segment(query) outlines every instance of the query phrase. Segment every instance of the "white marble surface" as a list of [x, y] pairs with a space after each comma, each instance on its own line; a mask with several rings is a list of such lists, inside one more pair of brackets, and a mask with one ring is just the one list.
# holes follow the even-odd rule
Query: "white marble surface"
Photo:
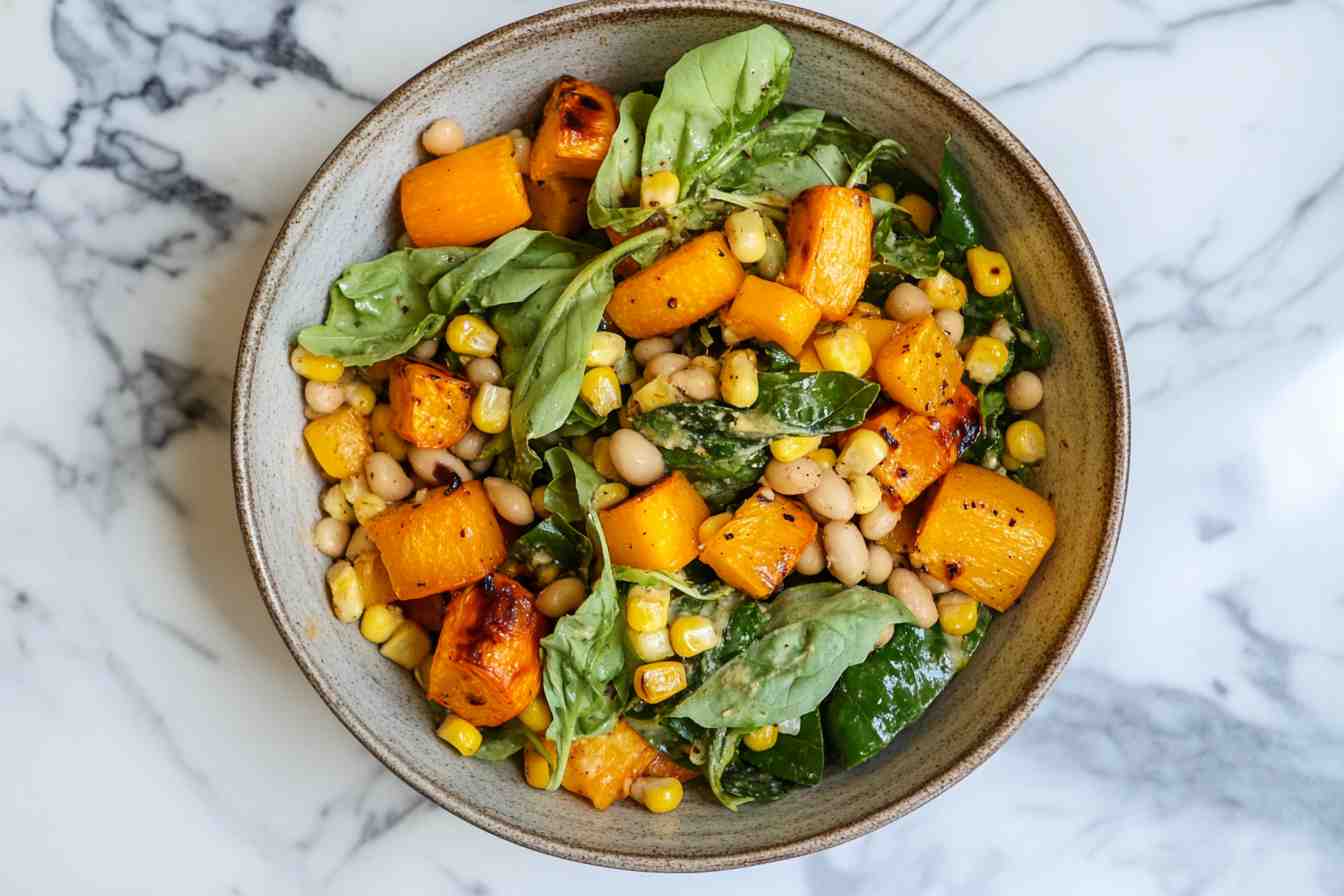
[[1344, 587], [1330, 564], [1344, 551], [1338, 508], [1344, 497], [1344, 249], [1344, 6], [1336, 0], [1121, 0], [1072, 3], [947, 0], [812, 3], [908, 46], [985, 102], [1042, 158], [1087, 226], [1115, 291], [1134, 381], [1135, 440], [1126, 529], [1109, 589], [1083, 644], [1048, 700], [1000, 753], [946, 796], [873, 836], [812, 858], [694, 880], [632, 876], [555, 861], [485, 835], [430, 806], [379, 766], [331, 717], [292, 664], [256, 595], [236, 531], [226, 443], [229, 380], [244, 307], [263, 254], [291, 201], [321, 158], [377, 98], [444, 51], [547, 2], [405, 0], [0, 0], [0, 305], [3, 327], [0, 451], [4, 474], [0, 600], [1, 891], [8, 893], [520, 893], [674, 893], [691, 884], [701, 893], [1288, 893], [1344, 893]]

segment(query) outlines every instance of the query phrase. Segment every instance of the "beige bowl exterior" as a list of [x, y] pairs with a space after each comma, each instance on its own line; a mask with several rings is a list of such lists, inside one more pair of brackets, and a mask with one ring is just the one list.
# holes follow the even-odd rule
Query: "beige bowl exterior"
[[[262, 271], [242, 335], [234, 397], [233, 460], [240, 522], [261, 594], [303, 672], [338, 717], [371, 752], [424, 796], [477, 826], [530, 848], [584, 862], [647, 871], [700, 871], [743, 866], [807, 854], [865, 834], [913, 810], [961, 779], [998, 748], [1042, 698], [1080, 638], [1104, 586], [1119, 530], [1127, 475], [1129, 411], [1127, 377], [1120, 335], [1101, 272], [1082, 229], [1052, 181], [1022, 144], [970, 97], [911, 55], [867, 32], [813, 12], [762, 2], [712, 0], [645, 3], [596, 0], [520, 21], [462, 47], [415, 76], [371, 112], [330, 155], [294, 206]], [[790, 99], [843, 113], [868, 131], [899, 137], [923, 175], [934, 176], [945, 135], [952, 134], [962, 148], [998, 248], [1008, 255], [1034, 321], [1051, 332], [1057, 348], [1041, 413], [1050, 451], [1036, 482], [1057, 507], [1060, 537], [1019, 606], [998, 621], [973, 661], [923, 717], [879, 757], [848, 773], [831, 770], [821, 786], [733, 814], [693, 787], [678, 812], [655, 817], [628, 800], [601, 814], [571, 795], [541, 793], [525, 786], [517, 764], [462, 761], [434, 737], [430, 708], [409, 676], [331, 615], [324, 585], [325, 560], [307, 544], [321, 481], [301, 442], [303, 397], [286, 359], [297, 330], [323, 317], [328, 284], [348, 262], [380, 255], [400, 233], [394, 197], [400, 175], [419, 161], [418, 135], [432, 118], [451, 114], [474, 140], [535, 121], [550, 81], [564, 72], [625, 90], [658, 76], [687, 48], [765, 21], [787, 33], [797, 50]]]

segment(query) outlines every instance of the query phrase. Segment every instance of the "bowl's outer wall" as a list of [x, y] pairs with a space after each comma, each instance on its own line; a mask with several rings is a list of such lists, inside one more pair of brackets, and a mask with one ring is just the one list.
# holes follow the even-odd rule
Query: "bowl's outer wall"
[[[1122, 354], [1103, 284], [1076, 222], [1026, 152], [1015, 156], [998, 124], [921, 64], [867, 34], [800, 10], [758, 5], [745, 15], [712, 8], [753, 4], [670, 4], [679, 10], [607, 2], [527, 21], [508, 36], [489, 35], [422, 73], [366, 119], [333, 155], [296, 206], [260, 281], [241, 350], [235, 412], [235, 447], [241, 516], [258, 578], [278, 625], [304, 670], [344, 723], [391, 767], [429, 797], [469, 820], [510, 839], [569, 858], [654, 870], [702, 870], [798, 855], [857, 836], [923, 803], [983, 761], [1039, 699], [1080, 634], [1105, 578], [1123, 501], [1128, 407]], [[898, 136], [924, 175], [935, 175], [945, 135], [954, 135], [971, 170], [991, 232], [1010, 260], [1031, 313], [1054, 337], [1058, 353], [1047, 374], [1042, 420], [1051, 442], [1037, 482], [1058, 508], [1060, 538], [1019, 606], [996, 623], [985, 646], [928, 713], [880, 757], [849, 773], [832, 772], [823, 786], [734, 816], [694, 789], [678, 812], [655, 817], [627, 801], [599, 814], [574, 797], [528, 789], [514, 763], [463, 762], [434, 738], [431, 710], [408, 677], [330, 613], [324, 583], [326, 560], [306, 544], [322, 483], [302, 445], [302, 394], [285, 360], [296, 331], [324, 316], [327, 286], [347, 263], [381, 255], [399, 233], [395, 203], [398, 178], [418, 161], [418, 134], [431, 118], [451, 114], [474, 139], [534, 122], [549, 82], [564, 72], [622, 89], [659, 76], [685, 49], [755, 24], [772, 17], [798, 50], [789, 99], [844, 113], [869, 131]]]

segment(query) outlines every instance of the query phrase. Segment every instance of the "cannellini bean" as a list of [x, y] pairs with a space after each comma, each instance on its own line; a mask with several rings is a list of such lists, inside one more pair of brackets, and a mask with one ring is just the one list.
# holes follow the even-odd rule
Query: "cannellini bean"
[[822, 480], [822, 468], [814, 461], [806, 457], [786, 463], [774, 459], [767, 465], [764, 476], [766, 483], [780, 494], [791, 496], [805, 494], [817, 488]]
[[460, 124], [452, 118], [441, 118], [434, 121], [424, 132], [422, 136], [422, 143], [426, 151], [436, 156], [442, 156], [459, 151], [465, 144], [465, 134]]
[[479, 457], [488, 439], [485, 434], [473, 428], [469, 430], [450, 449], [453, 454], [465, 461], [474, 461]]
[[905, 322], [926, 316], [932, 312], [932, 305], [926, 293], [913, 283], [901, 283], [892, 289], [888, 295], [884, 308], [885, 312], [888, 317], [901, 322]]
[[660, 450], [641, 434], [631, 429], [619, 429], [610, 438], [609, 447], [611, 464], [623, 480], [631, 485], [642, 486], [649, 485], [663, 476], [665, 472], [665, 465]]
[[894, 570], [894, 560], [891, 552], [881, 545], [869, 544], [866, 571], [866, 579], [869, 584], [879, 585], [887, 581]]
[[355, 519], [351, 503], [346, 497], [339, 483], [329, 487], [323, 492], [320, 502], [321, 507], [326, 514], [343, 522], [350, 523]]
[[1003, 318], [998, 318], [993, 323], [989, 331], [988, 335], [1006, 344], [1010, 342], [1015, 338], [1015, 334], [1010, 324]]
[[663, 336], [640, 339], [634, 346], [632, 352], [635, 361], [642, 366], [646, 365], [658, 356], [673, 351], [674, 343], [670, 338]]
[[891, 574], [887, 583], [888, 592], [902, 602], [911, 613], [920, 628], [930, 628], [938, 619], [938, 612], [931, 592], [920, 576], [907, 569], [895, 569]]
[[487, 477], [483, 482], [486, 492], [498, 515], [513, 525], [526, 526], [533, 522], [535, 515], [530, 495], [519, 486], [505, 479], [494, 477]]
[[1005, 396], [1008, 404], [1015, 412], [1026, 412], [1032, 410], [1040, 404], [1043, 398], [1043, 383], [1038, 375], [1030, 371], [1022, 371], [1009, 378], [1005, 385]]
[[856, 525], [847, 522], [831, 521], [823, 529], [823, 542], [827, 557], [827, 564], [832, 574], [845, 585], [853, 586], [865, 578], [868, 565], [868, 553], [866, 544]]
[[365, 474], [370, 490], [385, 501], [394, 502], [405, 499], [414, 489], [414, 483], [401, 466], [392, 456], [383, 452], [374, 452], [365, 464]]
[[833, 471], [828, 469], [821, 472], [819, 484], [804, 495], [804, 499], [810, 509], [816, 514], [829, 520], [847, 521], [853, 517], [855, 512], [854, 496], [848, 483]]
[[334, 558], [341, 557], [345, 550], [350, 537], [350, 528], [348, 523], [331, 517], [325, 517], [314, 527], [313, 538], [314, 544], [320, 552], [329, 557]]
[[450, 485], [456, 480], [463, 482], [473, 480], [474, 476], [461, 459], [445, 449], [409, 448], [408, 459], [413, 470], [420, 479], [433, 485]]
[[820, 574], [825, 567], [825, 553], [821, 542], [815, 537], [802, 551], [796, 565], [796, 571], [801, 575], [814, 576]]
[[686, 355], [673, 352], [669, 352], [657, 356], [646, 365], [644, 372], [646, 378], [661, 376], [667, 377], [687, 367], [690, 359]]
[[495, 384], [499, 383], [503, 375], [502, 369], [498, 362], [491, 358], [476, 358], [467, 363], [465, 370], [468, 380], [476, 385]]
[[955, 345], [961, 342], [964, 331], [964, 318], [960, 312], [944, 308], [933, 315], [936, 322], [946, 335], [949, 341]]
[[695, 401], [703, 401], [715, 399], [719, 394], [717, 375], [702, 367], [688, 367], [673, 373], [669, 378], [670, 384], [680, 390], [688, 398]]
[[310, 380], [304, 385], [304, 395], [307, 406], [319, 415], [332, 413], [340, 408], [345, 402], [345, 390], [341, 384]]
[[524, 172], [528, 171], [530, 164], [530, 154], [533, 142], [523, 134], [521, 130], [515, 129], [508, 133], [513, 143], [513, 153], [514, 159], [519, 169]]
[[876, 507], [867, 513], [863, 514], [860, 520], [860, 529], [866, 539], [876, 541], [884, 538], [891, 533], [899, 522], [901, 516], [900, 512], [896, 510], [885, 500], [880, 500]]
[[558, 618], [574, 611], [585, 600], [587, 593], [587, 587], [581, 579], [572, 577], [555, 580], [537, 595], [536, 602], [537, 609], [549, 618]]
[[940, 595], [952, 590], [950, 585], [926, 572], [920, 572], [917, 577], [933, 595]]
[[422, 361], [429, 361], [433, 359], [437, 353], [439, 348], [439, 341], [436, 337], [422, 341], [415, 346], [412, 353], [415, 358]]

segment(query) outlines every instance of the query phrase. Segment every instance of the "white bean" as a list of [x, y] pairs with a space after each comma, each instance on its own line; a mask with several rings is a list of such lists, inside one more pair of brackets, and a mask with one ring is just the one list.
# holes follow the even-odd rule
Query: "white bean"
[[926, 293], [913, 283], [900, 283], [890, 291], [884, 306], [885, 313], [890, 318], [901, 322], [905, 322], [926, 316], [932, 312], [932, 305]]
[[439, 340], [435, 338], [424, 340], [415, 346], [412, 353], [417, 360], [426, 361], [432, 361], [439, 349]]
[[687, 367], [690, 360], [688, 356], [673, 352], [669, 352], [657, 356], [645, 366], [644, 374], [647, 379], [659, 376], [669, 376]]
[[861, 531], [867, 540], [876, 541], [881, 540], [891, 533], [899, 522], [901, 513], [893, 508], [886, 500], [881, 500], [874, 509], [862, 515], [860, 522]]
[[473, 461], [468, 465], [471, 472], [475, 475], [481, 475], [490, 470], [493, 465], [493, 458], [484, 458]]
[[865, 542], [857, 527], [847, 522], [831, 521], [823, 528], [823, 542], [827, 556], [827, 564], [832, 574], [845, 585], [852, 586], [864, 579], [868, 564], [868, 553]]
[[892, 554], [885, 547], [875, 544], [869, 544], [866, 571], [866, 579], [869, 584], [879, 585], [887, 581], [892, 573], [894, 566], [894, 560]]
[[502, 369], [498, 362], [491, 358], [475, 358], [467, 364], [465, 370], [468, 380], [478, 386], [488, 384], [498, 384], [503, 376]]
[[796, 565], [796, 571], [801, 575], [814, 576], [820, 574], [825, 567], [825, 552], [819, 540], [815, 538], [802, 550]]
[[382, 452], [375, 452], [368, 459], [365, 466], [365, 473], [370, 490], [385, 501], [394, 502], [405, 499], [414, 489], [414, 483], [404, 471], [399, 462], [389, 454]]
[[340, 384], [309, 380], [304, 387], [304, 395], [307, 406], [319, 415], [329, 414], [339, 409], [345, 402], [345, 390]]
[[1006, 344], [1010, 343], [1015, 338], [1015, 334], [1011, 325], [1003, 318], [998, 318], [993, 323], [989, 331], [988, 335], [994, 338], [998, 339]]
[[358, 526], [350, 537], [345, 550], [345, 556], [352, 561], [364, 553], [375, 551], [376, 547], [363, 526]]
[[936, 595], [940, 595], [952, 590], [950, 585], [926, 572], [919, 572], [918, 577], [925, 587], [929, 589], [932, 594]]
[[694, 401], [706, 401], [718, 398], [719, 391], [717, 375], [702, 367], [687, 367], [672, 374], [669, 378], [670, 384], [680, 390], [688, 398]]
[[1005, 396], [1008, 404], [1016, 412], [1026, 412], [1034, 409], [1041, 403], [1043, 396], [1043, 383], [1038, 375], [1030, 371], [1021, 371], [1010, 378], [1005, 385]]
[[487, 477], [483, 482], [486, 492], [498, 515], [510, 523], [520, 526], [526, 526], [533, 522], [535, 515], [530, 495], [517, 485], [505, 479], [494, 477]]
[[847, 521], [853, 517], [855, 512], [854, 496], [848, 483], [831, 469], [822, 470], [818, 485], [804, 495], [804, 499], [810, 509], [816, 514], [829, 520]]
[[344, 552], [350, 537], [350, 528], [348, 523], [331, 517], [325, 517], [315, 525], [313, 533], [313, 541], [318, 550], [325, 555], [332, 558], [340, 557]]
[[466, 461], [474, 461], [480, 456], [488, 438], [484, 433], [472, 428], [465, 434], [450, 449], [454, 455]]
[[638, 486], [649, 485], [662, 477], [665, 472], [665, 465], [660, 450], [640, 433], [630, 429], [619, 429], [610, 437], [609, 448], [611, 462], [622, 479], [631, 485]]
[[347, 523], [353, 522], [355, 518], [350, 502], [346, 497], [339, 483], [329, 487], [323, 492], [320, 503], [323, 510], [327, 515]]
[[899, 600], [911, 613], [920, 628], [930, 628], [938, 619], [938, 612], [931, 592], [920, 576], [907, 569], [896, 569], [891, 574], [887, 583], [887, 591]]
[[822, 468], [814, 461], [806, 457], [785, 463], [774, 459], [767, 465], [764, 476], [766, 483], [778, 493], [790, 496], [805, 494], [820, 486], [822, 478]]
[[445, 449], [409, 448], [408, 457], [412, 469], [421, 480], [434, 485], [451, 485], [455, 479], [462, 482], [473, 480], [474, 476], [461, 459]]
[[642, 367], [658, 356], [673, 351], [674, 343], [670, 338], [663, 336], [640, 339], [634, 346], [632, 352], [634, 358]]
[[946, 335], [949, 341], [955, 345], [960, 342], [964, 333], [964, 318], [960, 312], [948, 309], [936, 311], [933, 318]]
[[544, 615], [550, 618], [558, 618], [576, 610], [586, 597], [588, 589], [582, 580], [574, 577], [559, 579], [547, 586], [537, 595], [536, 602], [537, 609]]
[[463, 148], [465, 141], [464, 131], [458, 122], [450, 118], [440, 118], [431, 123], [422, 135], [422, 143], [426, 151], [436, 156], [442, 156], [456, 152]]
[[521, 130], [515, 129], [508, 133], [513, 143], [513, 157], [520, 171], [527, 172], [530, 166], [530, 154], [532, 146], [532, 141], [524, 135]]

